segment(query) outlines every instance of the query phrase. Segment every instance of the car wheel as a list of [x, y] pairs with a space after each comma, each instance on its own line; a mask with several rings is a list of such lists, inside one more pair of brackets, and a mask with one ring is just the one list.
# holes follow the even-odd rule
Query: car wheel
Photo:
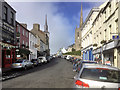
[[32, 68], [34, 68], [34, 65], [32, 65]]
[[25, 65], [24, 69], [27, 70], [27, 67]]

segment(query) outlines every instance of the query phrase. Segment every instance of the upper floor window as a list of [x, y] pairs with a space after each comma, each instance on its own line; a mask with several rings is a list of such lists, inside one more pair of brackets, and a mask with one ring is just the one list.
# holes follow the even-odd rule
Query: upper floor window
[[23, 30], [23, 36], [24, 34], [24, 28]]
[[79, 32], [77, 32], [77, 37], [79, 37]]
[[14, 25], [14, 16], [13, 12], [11, 12], [11, 16], [10, 21], [11, 19], [11, 25]]
[[116, 33], [118, 33], [118, 19], [115, 21], [116, 25]]
[[109, 6], [109, 14], [111, 14], [111, 3]]
[[110, 32], [111, 34], [111, 24], [109, 27]]
[[4, 7], [4, 12], [3, 17], [5, 21], [7, 21], [8, 11], [7, 13], [8, 9], [5, 5]]
[[26, 41], [26, 46], [28, 46], [28, 43]]
[[26, 32], [26, 37], [28, 37], [28, 32]]
[[17, 25], [18, 31], [20, 34], [20, 27], [21, 26]]
[[106, 10], [104, 13], [105, 18], [106, 20]]
[[24, 41], [23, 39], [23, 43], [24, 45]]
[[119, 0], [116, 0], [116, 7], [118, 7]]

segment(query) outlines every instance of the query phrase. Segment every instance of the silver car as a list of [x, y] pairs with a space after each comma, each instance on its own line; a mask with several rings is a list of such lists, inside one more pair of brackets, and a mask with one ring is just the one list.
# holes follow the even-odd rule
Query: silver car
[[74, 80], [74, 88], [101, 88], [103, 90], [105, 88], [114, 88], [114, 90], [117, 90], [115, 89], [119, 90], [120, 88], [120, 69], [113, 67], [107, 66], [107, 65], [91, 64], [83, 64], [83, 65], [80, 71], [74, 78], [75, 82]]
[[47, 63], [46, 57], [44, 56], [39, 57], [37, 58], [40, 59], [42, 63]]
[[34, 67], [33, 63], [28, 60], [18, 59], [20, 60], [18, 60], [14, 63], [12, 65], [12, 69], [18, 68], [22, 68], [26, 69], [30, 67], [34, 68], [32, 67]]

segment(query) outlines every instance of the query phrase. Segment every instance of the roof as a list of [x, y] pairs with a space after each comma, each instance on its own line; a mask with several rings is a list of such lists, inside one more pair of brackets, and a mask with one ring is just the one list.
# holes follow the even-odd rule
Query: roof
[[83, 67], [86, 68], [104, 68], [114, 70], [120, 70], [120, 69], [119, 69], [115, 67], [105, 65], [99, 64], [83, 64]]
[[100, 9], [96, 7], [92, 8], [87, 17], [85, 21], [82, 26], [82, 29], [84, 27], [91, 16], [93, 12], [99, 12]]
[[23, 28], [29, 32], [31, 32], [29, 30], [22, 25], [17, 21], [16, 22], [16, 26], [18, 24]]

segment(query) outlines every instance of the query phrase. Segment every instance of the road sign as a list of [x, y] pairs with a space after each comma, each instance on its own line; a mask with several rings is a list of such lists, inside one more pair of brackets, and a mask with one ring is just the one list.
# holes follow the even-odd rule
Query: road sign
[[119, 39], [119, 35], [115, 35], [111, 37], [113, 38], [113, 40]]

